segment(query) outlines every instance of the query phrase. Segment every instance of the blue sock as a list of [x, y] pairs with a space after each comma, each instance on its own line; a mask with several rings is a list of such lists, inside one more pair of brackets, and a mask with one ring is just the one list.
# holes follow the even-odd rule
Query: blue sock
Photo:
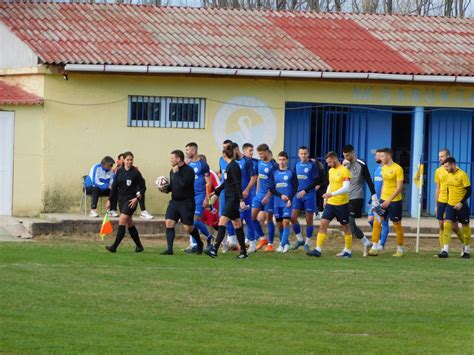
[[382, 223], [382, 229], [380, 242], [382, 246], [385, 246], [388, 236], [389, 232], [389, 225], [388, 220], [384, 220]]
[[371, 227], [373, 228], [373, 220], [369, 220], [368, 222]]
[[289, 239], [290, 229], [289, 225], [287, 228], [286, 226], [283, 230], [281, 241], [281, 245], [284, 246], [289, 244]]
[[314, 226], [307, 226], [306, 229], [306, 237], [308, 238], [312, 238], [314, 229]]
[[256, 235], [256, 237], [263, 237], [264, 235], [264, 233], [261, 225], [258, 220], [254, 220], [253, 222]]
[[227, 229], [227, 234], [230, 235], [236, 235], [235, 230], [235, 228], [234, 228], [232, 223], [230, 222], [228, 222], [226, 227]]
[[198, 230], [199, 232], [208, 238], [210, 237], [210, 234], [208, 229], [206, 225], [200, 220], [196, 220], [194, 221], [194, 225]]
[[249, 241], [252, 241], [256, 239], [255, 236], [255, 229], [254, 224], [251, 218], [251, 211], [250, 209], [241, 213], [241, 218], [245, 221], [246, 225], [246, 236]]
[[293, 225], [293, 230], [295, 234], [300, 234], [301, 232], [301, 228], [299, 223]]
[[271, 221], [267, 223], [268, 231], [268, 239], [270, 244], [273, 244], [275, 233], [275, 225], [273, 221]]

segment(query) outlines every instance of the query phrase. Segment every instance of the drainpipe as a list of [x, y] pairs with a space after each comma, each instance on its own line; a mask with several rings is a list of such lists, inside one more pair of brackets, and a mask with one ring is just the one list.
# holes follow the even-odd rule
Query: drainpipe
[[413, 116], [412, 149], [412, 156], [410, 177], [411, 191], [411, 203], [410, 214], [412, 218], [418, 218], [419, 198], [419, 190], [413, 181], [413, 177], [414, 177], [418, 169], [419, 162], [422, 157], [424, 141], [424, 107], [415, 107], [415, 111]]

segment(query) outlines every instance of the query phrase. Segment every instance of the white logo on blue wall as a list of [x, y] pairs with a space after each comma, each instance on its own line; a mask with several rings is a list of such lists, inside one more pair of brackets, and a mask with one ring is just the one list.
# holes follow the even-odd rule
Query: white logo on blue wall
[[271, 147], [276, 142], [277, 124], [275, 114], [271, 108], [264, 102], [255, 97], [249, 96], [241, 96], [233, 98], [221, 105], [214, 118], [213, 125], [213, 133], [217, 148], [222, 148], [222, 143], [225, 139], [229, 139], [241, 145], [247, 142], [251, 143], [255, 146], [261, 143], [266, 143]]

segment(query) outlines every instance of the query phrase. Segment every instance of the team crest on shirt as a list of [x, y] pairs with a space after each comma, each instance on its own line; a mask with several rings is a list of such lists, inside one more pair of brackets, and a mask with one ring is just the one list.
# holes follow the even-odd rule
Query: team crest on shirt
[[395, 172], [392, 170], [390, 170], [389, 173], [392, 174]]
[[270, 169], [266, 168], [263, 170], [267, 173], [270, 171], [268, 170]]
[[194, 169], [195, 174], [196, 172], [197, 174], [199, 170], [196, 166]]
[[132, 182], [132, 180], [126, 180], [126, 184], [127, 186], [131, 186]]
[[288, 176], [284, 176], [284, 180], [288, 180]]
[[304, 171], [306, 173], [310, 170], [307, 168], [305, 168]]
[[337, 176], [340, 177], [341, 175], [341, 173], [337, 173]]

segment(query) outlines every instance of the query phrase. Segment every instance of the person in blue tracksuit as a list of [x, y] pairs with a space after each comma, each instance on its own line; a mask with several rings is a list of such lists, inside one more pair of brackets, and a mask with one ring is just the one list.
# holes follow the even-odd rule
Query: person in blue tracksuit
[[[243, 153], [247, 158], [251, 159], [254, 172], [255, 177], [256, 175], [256, 179], [257, 181], [258, 173], [258, 164], [259, 160], [253, 157], [254, 155], [254, 148], [253, 144], [249, 143], [244, 143], [242, 146]], [[257, 183], [255, 181], [255, 183], [250, 191], [249, 196], [249, 200], [252, 202], [256, 194]], [[256, 240], [264, 236], [263, 235], [258, 235], [256, 230], [255, 230], [254, 226], [252, 226], [255, 237], [254, 239]], [[246, 233], [247, 237], [250, 231], [250, 226], [251, 225], [247, 224], [246, 229]]]
[[114, 158], [107, 156], [102, 159], [101, 163], [96, 164], [91, 168], [89, 173], [85, 179], [84, 186], [86, 193], [91, 195], [91, 206], [90, 217], [98, 217], [97, 208], [97, 203], [100, 196], [109, 196], [113, 180], [114, 175], [112, 171], [112, 168], [115, 163]]
[[[382, 170], [380, 154], [383, 150], [381, 149], [377, 149], [375, 155], [375, 160], [378, 166], [374, 171], [373, 176], [373, 182], [377, 197], [380, 200], [381, 193], [383, 182], [381, 170]], [[389, 231], [389, 224], [387, 219], [382, 222], [382, 229], [380, 243], [380, 247], [384, 248], [388, 237]], [[371, 207], [369, 207], [368, 216], [368, 222], [373, 228], [374, 214]]]
[[[290, 229], [290, 221], [292, 213], [292, 202], [297, 191], [298, 185], [297, 175], [294, 171], [288, 168], [288, 155], [284, 150], [278, 154], [278, 162], [279, 168], [273, 172], [272, 179], [272, 186], [270, 190], [275, 197], [274, 200], [274, 214], [278, 228], [283, 231], [280, 235], [280, 245], [277, 249], [277, 252], [287, 253], [290, 249], [289, 239]], [[273, 244], [273, 240], [269, 241], [269, 245]]]

